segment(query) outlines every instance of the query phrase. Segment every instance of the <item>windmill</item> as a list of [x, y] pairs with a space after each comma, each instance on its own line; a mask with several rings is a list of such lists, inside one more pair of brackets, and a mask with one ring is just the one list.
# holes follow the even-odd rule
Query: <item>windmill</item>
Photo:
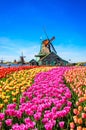
[[52, 43], [52, 41], [56, 38], [54, 36], [50, 39], [49, 39], [47, 34], [45, 30], [44, 31], [44, 32], [47, 38], [46, 39], [42, 41], [40, 51], [38, 55], [35, 55], [35, 57], [39, 57], [40, 59], [49, 54], [52, 52], [54, 52], [56, 55], [57, 53]]
[[59, 56], [58, 56], [56, 51], [52, 43], [53, 41], [54, 39], [55, 41], [55, 37], [54, 36], [50, 39], [47, 34], [44, 28], [44, 32], [46, 36], [46, 39], [44, 40], [43, 41], [41, 37], [40, 41], [41, 39], [41, 45], [40, 50], [38, 54], [39, 55], [35, 55], [37, 63], [39, 64], [37, 65], [52, 65], [50, 66], [59, 65], [67, 65], [68, 63], [69, 62], [63, 59]]
[[3, 64], [3, 60], [4, 62], [3, 57], [0, 61], [1, 64]]
[[25, 64], [24, 58], [26, 57], [24, 56], [23, 55], [23, 51], [22, 54], [20, 57], [20, 63]]

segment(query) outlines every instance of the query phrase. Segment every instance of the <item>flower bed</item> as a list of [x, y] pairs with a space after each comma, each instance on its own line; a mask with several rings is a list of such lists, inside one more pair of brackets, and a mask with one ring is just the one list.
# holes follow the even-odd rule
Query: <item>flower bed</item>
[[[11, 67], [10, 71], [5, 71], [12, 74], [5, 76], [5, 78], [0, 80], [0, 110], [2, 113], [5, 109], [7, 105], [7, 104], [15, 102], [18, 104], [19, 104], [19, 100], [21, 96], [22, 92], [25, 92], [23, 91], [27, 90], [28, 87], [31, 86], [31, 85], [33, 81], [34, 76], [38, 73], [40, 72], [49, 70], [52, 67], [44, 67], [46, 68], [41, 67], [32, 69], [34, 67], [26, 67], [27, 68], [25, 69], [25, 67], [20, 67], [21, 68], [17, 68], [13, 69], [15, 68], [12, 69]], [[12, 73], [15, 69], [16, 71], [13, 73]], [[3, 71], [4, 73], [4, 68]], [[8, 68], [7, 70], [9, 70]], [[27, 69], [29, 70], [25, 70]]]
[[0, 79], [6, 77], [6, 75], [16, 71], [30, 69], [37, 68], [37, 66], [20, 66], [18, 67], [12, 67], [4, 68], [0, 68]]
[[76, 99], [75, 97], [76, 102], [77, 103], [73, 105], [75, 105], [73, 109], [73, 122], [70, 123], [70, 127], [74, 129], [74, 130], [78, 129], [76, 130], [86, 130], [86, 67], [75, 67], [71, 69], [65, 73], [65, 77], [67, 84], [68, 82], [70, 87], [76, 94]]
[[5, 129], [11, 129], [12, 127], [12, 130], [29, 130], [27, 129], [34, 130], [39, 130], [43, 129], [50, 130], [54, 129], [56, 130], [58, 127], [58, 129], [67, 128], [68, 120], [66, 117], [70, 115], [69, 114], [71, 109], [72, 102], [71, 104], [71, 93], [68, 87], [64, 84], [63, 75], [64, 72], [66, 68], [56, 68], [58, 69], [53, 69], [47, 72], [43, 72], [38, 74], [35, 78], [34, 80], [34, 84], [25, 92], [24, 91], [20, 100], [20, 104], [19, 106], [16, 104], [11, 104], [7, 105], [7, 108], [5, 112], [0, 114], [1, 120], [1, 125], [3, 122], [2, 128]]
[[[10, 72], [8, 76], [6, 73], [5, 78], [0, 79], [0, 93], [3, 97], [0, 97], [0, 105], [1, 109], [0, 118], [0, 126], [1, 130], [86, 130], [86, 68], [84, 67], [60, 67], [56, 68], [48, 67], [40, 67], [31, 69], [28, 70], [14, 71], [14, 73]], [[8, 102], [5, 101], [7, 100]]]

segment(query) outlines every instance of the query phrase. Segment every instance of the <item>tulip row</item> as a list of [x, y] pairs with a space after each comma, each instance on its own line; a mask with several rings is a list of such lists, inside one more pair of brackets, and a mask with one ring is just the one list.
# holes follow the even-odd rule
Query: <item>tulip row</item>
[[75, 129], [80, 130], [86, 130], [86, 67], [75, 67], [71, 69], [65, 73], [65, 78], [67, 83], [69, 83], [69, 85], [72, 89], [75, 94], [76, 92], [76, 101], [75, 108], [73, 110], [73, 115], [74, 113], [73, 118], [73, 122], [70, 123], [70, 126], [71, 130], [77, 130]]
[[6, 77], [6, 75], [16, 71], [27, 69], [37, 68], [37, 66], [20, 66], [18, 67], [14, 67], [4, 68], [0, 68], [0, 79]]
[[[2, 113], [5, 109], [7, 105], [7, 104], [15, 102], [19, 104], [19, 100], [21, 96], [22, 92], [25, 92], [23, 91], [27, 90], [28, 87], [31, 86], [32, 83], [35, 75], [40, 72], [49, 70], [52, 67], [44, 67], [46, 68], [41, 67], [32, 69], [29, 68], [34, 68], [32, 67], [22, 67], [18, 68], [13, 69], [15, 68], [12, 69], [11, 67], [9, 70], [7, 67], [7, 71], [5, 71], [10, 73], [12, 74], [6, 76], [6, 78], [0, 80], [0, 110]], [[15, 70], [17, 70], [13, 73], [11, 73]], [[4, 68], [3, 71], [4, 73]], [[24, 70], [25, 68], [26, 70]], [[27, 70], [28, 68], [29, 70]], [[19, 70], [21, 71], [18, 71]]]
[[[35, 79], [34, 77], [34, 82], [32, 86], [27, 89], [27, 91], [23, 92], [21, 99], [20, 97], [19, 105], [15, 103], [9, 104], [8, 104], [6, 109], [4, 113], [0, 113], [0, 126], [2, 129], [2, 130], [6, 129], [5, 130], [13, 129], [11, 130], [43, 130], [41, 129], [50, 130], [62, 129], [66, 128], [69, 129], [68, 124], [70, 121], [71, 120], [67, 118], [72, 116], [70, 114], [72, 102], [71, 101], [71, 92], [70, 90], [64, 83], [63, 75], [65, 71], [68, 68], [62, 67], [59, 68], [55, 68], [46, 72], [42, 72], [36, 75]], [[33, 78], [34, 76], [30, 77]], [[32, 72], [33, 74], [35, 73], [33, 72]], [[26, 74], [27, 76], [27, 71]], [[21, 76], [17, 77], [18, 78]], [[38, 71], [37, 69], [36, 71]], [[15, 77], [14, 75], [13, 77]], [[25, 88], [24, 90], [26, 90]], [[24, 73], [23, 74], [24, 76]], [[23, 85], [24, 87], [24, 84]]]

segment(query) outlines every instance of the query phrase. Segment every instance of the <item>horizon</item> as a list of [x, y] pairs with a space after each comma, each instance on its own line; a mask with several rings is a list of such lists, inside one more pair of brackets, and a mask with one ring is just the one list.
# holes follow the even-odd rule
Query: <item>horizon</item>
[[72, 63], [81, 62], [86, 62], [86, 10], [85, 5], [86, 7], [86, 1], [84, 0], [49, 0], [51, 1], [45, 0], [35, 0], [17, 0], [12, 0], [14, 1], [8, 0], [2, 0], [4, 1], [0, 1], [0, 48], [0, 60], [9, 61], [13, 62], [16, 58], [17, 62], [23, 51], [23, 55], [26, 56], [25, 61], [27, 62], [31, 60], [31, 59], [35, 59], [34, 55], [38, 54], [40, 50], [41, 44], [41, 39], [40, 41], [41, 36], [43, 40], [47, 38], [44, 32], [44, 27], [46, 30], [47, 34], [49, 38], [51, 38], [55, 35], [55, 39], [52, 43], [56, 50], [58, 56], [67, 61]]

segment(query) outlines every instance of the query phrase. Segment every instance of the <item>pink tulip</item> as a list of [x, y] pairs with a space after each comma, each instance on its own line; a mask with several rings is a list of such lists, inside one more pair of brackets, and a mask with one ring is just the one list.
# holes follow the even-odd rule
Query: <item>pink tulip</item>
[[13, 104], [9, 104], [7, 105], [7, 109], [15, 109], [16, 108], [16, 104], [15, 103]]
[[0, 113], [0, 121], [4, 120], [5, 113], [4, 115], [4, 113]]
[[0, 130], [2, 127], [2, 122], [0, 122]]
[[53, 124], [51, 123], [46, 123], [44, 126], [46, 130], [53, 130]]
[[5, 122], [7, 126], [11, 126], [12, 124], [12, 119], [8, 119], [6, 120], [5, 121]]
[[40, 119], [42, 114], [40, 113], [42, 112], [37, 112], [39, 113], [34, 114], [34, 119], [37, 121]]
[[22, 112], [18, 110], [16, 110], [16, 116], [19, 120], [22, 116]]
[[60, 128], [64, 128], [64, 121], [60, 121], [59, 124]]
[[18, 123], [17, 123], [12, 126], [12, 130], [20, 130], [20, 125], [19, 127]]

